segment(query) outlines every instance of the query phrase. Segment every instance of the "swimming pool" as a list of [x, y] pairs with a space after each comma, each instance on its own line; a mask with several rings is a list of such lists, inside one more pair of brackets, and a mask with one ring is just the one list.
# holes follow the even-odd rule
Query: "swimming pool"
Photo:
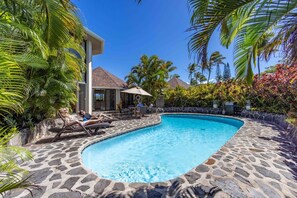
[[158, 125], [141, 129], [122, 135], [96, 143], [86, 148], [82, 153], [82, 160], [86, 167], [97, 173], [97, 175], [103, 178], [124, 182], [160, 182], [175, 178], [185, 173], [205, 161], [229, 140], [243, 124], [243, 122], [235, 119], [212, 116], [194, 115], [169, 114], [162, 116], [162, 122]]

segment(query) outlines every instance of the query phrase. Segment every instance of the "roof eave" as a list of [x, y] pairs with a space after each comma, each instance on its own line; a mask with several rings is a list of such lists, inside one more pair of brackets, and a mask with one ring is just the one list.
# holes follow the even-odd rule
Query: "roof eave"
[[121, 89], [119, 90], [123, 89], [127, 89], [123, 87], [110, 87], [96, 86], [91, 87], [94, 89]]
[[92, 54], [95, 55], [102, 54], [104, 50], [104, 43], [105, 43], [104, 39], [92, 31], [90, 30], [86, 27], [84, 27], [86, 35], [87, 35], [87, 40], [90, 40], [92, 43]]

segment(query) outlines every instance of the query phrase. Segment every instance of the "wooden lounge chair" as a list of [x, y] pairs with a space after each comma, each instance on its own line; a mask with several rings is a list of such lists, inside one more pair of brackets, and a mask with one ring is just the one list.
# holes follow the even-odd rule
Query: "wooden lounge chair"
[[65, 119], [59, 112], [58, 115], [61, 119], [63, 122], [63, 126], [60, 128], [55, 127], [48, 130], [51, 132], [56, 133], [57, 133], [55, 137], [53, 138], [52, 142], [56, 141], [61, 135], [63, 133], [64, 133], [85, 132], [88, 136], [92, 136], [92, 134], [96, 134], [100, 129], [102, 129], [110, 127], [111, 122], [118, 120], [116, 119], [104, 119], [97, 122], [99, 123], [96, 123], [88, 125], [83, 125], [83, 123], [77, 122], [71, 124], [67, 124]]

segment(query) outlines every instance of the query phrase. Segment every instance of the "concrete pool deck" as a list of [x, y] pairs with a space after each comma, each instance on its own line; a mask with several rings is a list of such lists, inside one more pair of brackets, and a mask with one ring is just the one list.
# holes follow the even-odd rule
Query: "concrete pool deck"
[[[235, 135], [218, 151], [202, 164], [197, 166], [187, 173], [175, 179], [164, 182], [147, 184], [145, 183], [126, 183], [113, 181], [106, 179], [100, 178], [90, 170], [86, 169], [81, 161], [81, 152], [86, 146], [98, 141], [140, 128], [157, 124], [161, 121], [158, 115], [153, 115], [140, 119], [116, 121], [111, 125], [115, 126], [105, 130], [105, 134], [88, 137], [81, 133], [74, 136], [68, 136], [54, 143], [47, 143], [50, 139], [41, 141], [27, 146], [34, 155], [34, 161], [23, 163], [22, 167], [31, 171], [33, 175], [30, 180], [40, 186], [40, 190], [33, 190], [33, 197], [48, 197], [52, 198], [63, 197], [69, 197], [73, 198], [80, 197], [197, 197], [207, 195], [218, 197], [297, 197], [297, 157], [296, 146], [284, 137], [284, 131], [276, 126], [269, 123], [245, 118], [241, 118], [245, 123]], [[6, 195], [9, 197], [31, 197], [28, 191], [20, 190], [16, 190]]]

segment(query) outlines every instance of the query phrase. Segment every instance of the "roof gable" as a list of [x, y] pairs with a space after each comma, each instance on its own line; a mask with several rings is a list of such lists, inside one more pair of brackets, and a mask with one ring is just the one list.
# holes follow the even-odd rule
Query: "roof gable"
[[121, 89], [126, 87], [127, 86], [125, 82], [119, 78], [105, 70], [101, 67], [96, 67], [98, 68], [93, 69], [92, 76], [92, 86], [98, 88], [96, 87], [105, 88], [114, 88]]
[[186, 89], [190, 87], [190, 85], [183, 81], [175, 77], [173, 78], [168, 81], [169, 87], [174, 89], [179, 86], [180, 87], [182, 87]]

